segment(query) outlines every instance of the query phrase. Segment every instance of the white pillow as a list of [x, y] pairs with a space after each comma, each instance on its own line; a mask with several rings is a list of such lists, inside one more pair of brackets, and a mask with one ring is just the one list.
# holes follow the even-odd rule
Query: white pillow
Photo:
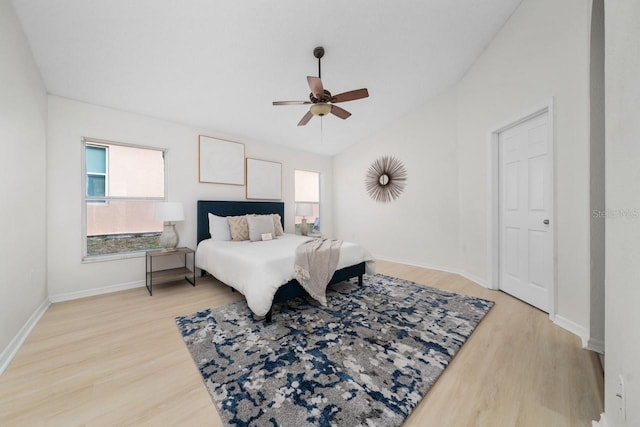
[[275, 232], [275, 236], [282, 236], [284, 232], [282, 225], [281, 218], [279, 214], [273, 214], [271, 215], [273, 220]]
[[275, 232], [273, 220], [271, 215], [248, 215], [246, 216], [249, 227], [249, 239], [253, 242], [262, 240], [262, 233], [271, 233], [271, 235], [275, 237]]
[[228, 241], [232, 240], [231, 237], [230, 228], [227, 219], [224, 217], [217, 216], [211, 213], [208, 213], [209, 223], [209, 230], [211, 237], [213, 241]]

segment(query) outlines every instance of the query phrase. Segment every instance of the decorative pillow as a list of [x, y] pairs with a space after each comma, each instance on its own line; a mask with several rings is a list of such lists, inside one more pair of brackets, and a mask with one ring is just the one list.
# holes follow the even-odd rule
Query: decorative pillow
[[284, 232], [282, 225], [281, 218], [279, 214], [272, 214], [271, 216], [273, 220], [273, 223], [275, 231], [275, 236], [281, 236], [285, 233]]
[[217, 216], [211, 213], [208, 213], [209, 223], [209, 230], [212, 240], [217, 241], [228, 241], [232, 240], [231, 235], [229, 224], [226, 217]]
[[238, 241], [249, 240], [249, 229], [247, 220], [246, 216], [228, 216], [227, 219], [229, 225], [231, 237], [233, 241]]
[[247, 219], [249, 231], [249, 238], [252, 242], [257, 241], [262, 241], [262, 233], [269, 233], [273, 236], [275, 232], [273, 221], [270, 215], [247, 215]]

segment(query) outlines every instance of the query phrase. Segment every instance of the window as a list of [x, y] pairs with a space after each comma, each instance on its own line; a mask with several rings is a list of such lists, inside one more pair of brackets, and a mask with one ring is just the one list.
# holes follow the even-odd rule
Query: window
[[108, 191], [106, 186], [107, 180], [107, 146], [101, 146], [87, 145], [85, 150], [86, 156], [86, 177], [87, 195], [95, 197], [103, 197], [108, 195]]
[[111, 255], [139, 252], [151, 249], [159, 248], [159, 237], [163, 228], [162, 222], [154, 219], [154, 203], [166, 199], [165, 182], [165, 151], [160, 149], [136, 146], [84, 138], [83, 143], [83, 192], [84, 196], [83, 211], [83, 254], [84, 258], [94, 258]]
[[[310, 204], [312, 207], [312, 216], [305, 216], [308, 228], [308, 234], [320, 234], [320, 173], [300, 170], [295, 170], [295, 197], [296, 207], [300, 203]], [[300, 234], [300, 224], [302, 220], [303, 216], [295, 216], [295, 225], [296, 233]]]

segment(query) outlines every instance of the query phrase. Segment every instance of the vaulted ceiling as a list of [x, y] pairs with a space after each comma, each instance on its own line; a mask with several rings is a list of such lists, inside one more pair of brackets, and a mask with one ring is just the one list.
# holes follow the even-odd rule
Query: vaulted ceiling
[[[49, 93], [77, 100], [156, 117], [210, 130], [213, 136], [232, 136], [241, 142], [248, 140], [279, 144], [322, 154], [332, 155], [378, 131], [382, 127], [415, 109], [459, 80], [522, 0], [348, 0], [307, 1], [303, 0], [133, 0], [13, 0]], [[339, 104], [353, 114], [347, 121], [333, 116], [315, 117], [305, 127], [296, 126], [308, 106], [271, 106], [273, 100], [308, 100], [309, 92], [306, 75], [317, 76], [317, 62], [312, 53], [315, 46], [323, 46], [326, 52], [322, 62], [322, 82], [333, 94], [363, 87], [369, 88], [370, 98]]]

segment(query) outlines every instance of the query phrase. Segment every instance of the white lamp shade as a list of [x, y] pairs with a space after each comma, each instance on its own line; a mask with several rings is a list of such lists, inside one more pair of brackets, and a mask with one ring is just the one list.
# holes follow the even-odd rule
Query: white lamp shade
[[161, 202], [155, 204], [155, 219], [158, 220], [167, 222], [184, 221], [184, 213], [183, 206], [181, 202]]
[[308, 203], [297, 203], [295, 212], [296, 216], [309, 216], [313, 215], [313, 208], [312, 204]]

